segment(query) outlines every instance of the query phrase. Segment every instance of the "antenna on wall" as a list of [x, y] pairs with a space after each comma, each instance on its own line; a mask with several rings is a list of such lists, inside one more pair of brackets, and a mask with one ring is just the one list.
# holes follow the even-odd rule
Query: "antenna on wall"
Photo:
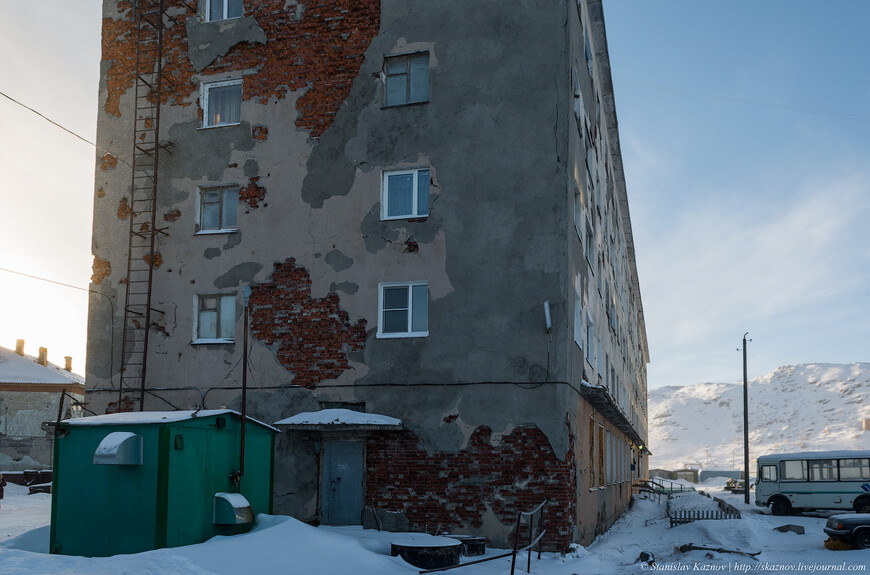
[[546, 331], [548, 334], [551, 333], [552, 325], [550, 309], [549, 301], [545, 300], [543, 305], [544, 307], [545, 321], [546, 327]]

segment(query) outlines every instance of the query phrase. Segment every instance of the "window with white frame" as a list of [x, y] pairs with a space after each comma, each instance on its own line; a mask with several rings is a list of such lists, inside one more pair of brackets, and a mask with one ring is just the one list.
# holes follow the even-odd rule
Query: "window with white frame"
[[582, 279], [579, 273], [575, 278], [574, 317], [574, 342], [582, 349], [586, 349], [583, 341], [584, 331], [582, 318], [584, 314], [583, 313], [581, 292], [582, 288]]
[[214, 233], [229, 232], [237, 230], [237, 221], [239, 194], [238, 186], [217, 186], [200, 188], [199, 192], [199, 217], [197, 233]]
[[587, 68], [591, 79], [593, 77], [593, 58], [592, 51], [590, 46], [589, 37], [589, 33], [585, 26], [583, 30], [584, 34], [584, 56], [587, 64]]
[[573, 109], [575, 118], [577, 122], [578, 128], [581, 132], [581, 136], [583, 136], [583, 129], [585, 125], [585, 106], [577, 68], [573, 67], [573, 96], [574, 100]]
[[584, 211], [582, 194], [578, 184], [575, 181], [574, 192], [574, 197], [573, 216], [575, 229], [578, 237], [582, 242], [584, 234], [583, 229], [583, 211]]
[[586, 320], [586, 336], [585, 343], [586, 341], [585, 353], [587, 361], [594, 367], [594, 326], [589, 315], [587, 313]]
[[208, 21], [215, 21], [242, 17], [242, 0], [206, 0], [206, 9], [205, 11]]
[[603, 347], [603, 340], [598, 338], [597, 343], [597, 349], [595, 367], [600, 378], [603, 375], [602, 370], [604, 367], [604, 362], [600, 361], [604, 358]]
[[587, 220], [585, 228], [586, 232], [585, 234], [584, 253], [587, 260], [590, 264], [595, 260], [594, 245], [594, 235], [590, 224]]
[[385, 106], [396, 106], [408, 104], [425, 102], [429, 100], [429, 54], [426, 52], [385, 58], [384, 70], [386, 87], [385, 94]]
[[194, 343], [222, 343], [234, 341], [236, 294], [199, 294], [195, 296], [196, 313], [194, 332]]
[[397, 337], [423, 337], [428, 335], [428, 284], [423, 280], [413, 282], [392, 282], [379, 284], [379, 322], [377, 336], [382, 338]]
[[212, 127], [240, 124], [240, 114], [242, 91], [242, 79], [203, 83], [201, 96], [203, 111], [203, 127]]
[[427, 217], [429, 213], [429, 196], [430, 172], [428, 168], [384, 172], [382, 187], [382, 219], [387, 220], [391, 219], [414, 218]]

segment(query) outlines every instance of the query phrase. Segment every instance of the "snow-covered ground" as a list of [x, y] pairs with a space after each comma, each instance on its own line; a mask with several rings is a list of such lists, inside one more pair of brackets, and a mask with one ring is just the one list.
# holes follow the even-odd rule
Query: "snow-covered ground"
[[[9, 485], [0, 510], [0, 573], [15, 575], [44, 573], [101, 575], [118, 574], [219, 574], [234, 575], [292, 573], [324, 575], [411, 574], [419, 571], [399, 558], [389, 556], [389, 541], [402, 535], [350, 527], [313, 527], [285, 516], [258, 516], [258, 525], [251, 533], [230, 537], [217, 537], [198, 545], [104, 558], [71, 557], [47, 554], [50, 495], [28, 495], [24, 487]], [[870, 550], [831, 551], [823, 548], [825, 515], [774, 517], [764, 510], [743, 504], [743, 497], [722, 491], [725, 478], [715, 478], [698, 487], [730, 502], [743, 512], [742, 520], [701, 521], [670, 528], [663, 503], [639, 499], [611, 530], [586, 547], [578, 547], [566, 555], [545, 552], [539, 562], [533, 558], [531, 572], [542, 575], [609, 574], [619, 575], [655, 571], [688, 571], [711, 570], [730, 572], [805, 573], [867, 572], [870, 561]], [[455, 570], [458, 575], [489, 575], [510, 573], [510, 557]], [[713, 551], [680, 552], [678, 547], [690, 543], [701, 546], [762, 553], [756, 557]], [[708, 503], [696, 494], [684, 495], [680, 505], [705, 507]], [[804, 526], [805, 534], [775, 532], [772, 528], [789, 523]], [[637, 561], [642, 551], [654, 554], [656, 561], [654, 567]], [[525, 573], [525, 555], [518, 562], [517, 573]], [[488, 556], [499, 552], [487, 549]]]
[[[870, 430], [862, 431], [862, 421], [870, 418], [870, 362], [847, 364], [809, 364], [781, 367], [767, 375], [750, 380], [748, 389], [749, 407], [750, 459], [773, 453], [844, 449], [870, 449]], [[741, 383], [705, 383], [681, 387], [671, 386], [652, 389], [649, 393], [649, 445], [653, 455], [649, 460], [652, 469], [676, 469], [691, 466], [714, 470], [743, 469], [743, 387]]]

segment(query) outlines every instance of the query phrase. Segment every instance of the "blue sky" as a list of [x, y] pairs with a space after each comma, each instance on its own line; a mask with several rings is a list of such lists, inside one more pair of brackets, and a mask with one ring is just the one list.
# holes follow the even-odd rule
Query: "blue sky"
[[749, 330], [749, 376], [761, 375], [789, 363], [870, 361], [870, 58], [870, 3], [838, 0], [824, 3], [792, 0], [740, 1], [604, 1], [605, 17], [623, 155], [651, 355], [649, 386], [734, 381], [742, 379], [741, 337]]
[[[743, 332], [750, 331], [749, 377], [766, 374], [782, 364], [870, 361], [870, 33], [870, 1], [604, 0], [605, 15], [621, 140], [651, 355], [649, 386], [736, 381], [743, 377], [739, 348]], [[87, 288], [91, 272], [90, 237], [95, 153], [92, 148], [0, 97], [0, 198], [0, 266]], [[89, 139], [95, 137], [101, 4], [98, 0], [15, 2], [0, 21], [0, 89]], [[28, 353], [46, 345], [51, 361], [62, 364], [64, 355], [74, 356], [74, 370], [84, 373], [87, 293], [0, 273], [0, 345], [14, 348], [15, 338], [26, 338]]]

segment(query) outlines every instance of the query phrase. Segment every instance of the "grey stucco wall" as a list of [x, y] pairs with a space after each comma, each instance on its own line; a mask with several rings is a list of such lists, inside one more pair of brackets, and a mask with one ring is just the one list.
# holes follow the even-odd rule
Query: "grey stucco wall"
[[[352, 321], [367, 318], [369, 333], [362, 351], [352, 355], [351, 367], [336, 383], [525, 381], [568, 380], [564, 347], [551, 344], [543, 326], [543, 301], [550, 300], [555, 321], [553, 340], [563, 340], [568, 329], [566, 214], [561, 195], [566, 175], [565, 111], [569, 96], [564, 89], [566, 70], [565, 13], [540, 0], [503, 12], [494, 1], [462, 17], [441, 5], [385, 1], [382, 8], [382, 31], [372, 42], [350, 94], [329, 129], [315, 143], [295, 127], [295, 95], [268, 105], [243, 102], [241, 125], [200, 130], [195, 106], [164, 106], [161, 134], [176, 146], [162, 157], [158, 218], [171, 208], [181, 211], [181, 218], [166, 224], [169, 236], [158, 239], [164, 264], [154, 272], [153, 297], [161, 330], [150, 333], [149, 386], [193, 385], [205, 388], [239, 384], [239, 369], [226, 378], [241, 352], [239, 345], [191, 345], [195, 293], [239, 292], [243, 284], [268, 280], [272, 262], [292, 257], [312, 274], [312, 297], [324, 297], [333, 286], [346, 286], [339, 296]], [[128, 195], [129, 179], [122, 166], [108, 172], [97, 169], [97, 186], [106, 195], [95, 199], [94, 252], [113, 262], [113, 274], [96, 288], [117, 301], [121, 294], [127, 222], [113, 216], [121, 197]], [[429, 338], [377, 339], [377, 282], [426, 279], [429, 283]], [[252, 176], [268, 190], [264, 204], [255, 209], [240, 203], [238, 233], [194, 235], [197, 186], [247, 182]], [[423, 221], [379, 221], [381, 170], [428, 165], [433, 181], [430, 216]], [[384, 110], [382, 82], [372, 76], [382, 68], [384, 55], [428, 49], [430, 56], [430, 102]], [[90, 387], [107, 387], [106, 311], [92, 303], [88, 373]], [[99, 139], [106, 147], [123, 149], [128, 133], [126, 114], [132, 104], [129, 92], [122, 98], [120, 119], [100, 110]], [[250, 361], [262, 382], [293, 383], [292, 374], [275, 360], [274, 350], [254, 342]], [[251, 138], [252, 124], [270, 128], [267, 142]], [[234, 76], [205, 67], [201, 77], [211, 80]], [[118, 338], [113, 363], [115, 386], [121, 363]], [[409, 237], [420, 245], [417, 252], [405, 252]], [[115, 326], [121, 325], [121, 305], [116, 306]]]
[[[596, 322], [606, 322], [573, 226], [573, 183], [578, 164], [591, 158], [574, 125], [571, 75], [578, 51], [575, 1], [535, 0], [511, 4], [482, 0], [472, 9], [457, 0], [438, 2], [383, 0], [380, 33], [372, 39], [352, 87], [329, 128], [316, 139], [296, 125], [303, 89], [266, 101], [244, 100], [238, 126], [202, 129], [198, 114], [199, 92], [162, 109], [161, 140], [174, 144], [171, 154], [161, 154], [158, 218], [169, 234], [158, 239], [163, 263], [154, 273], [153, 305], [161, 311], [151, 332], [148, 387], [198, 387], [207, 391], [206, 407], [240, 407], [242, 287], [270, 282], [274, 263], [292, 258], [310, 273], [312, 300], [336, 293], [351, 322], [368, 321], [362, 350], [346, 350], [348, 370], [309, 389], [292, 388], [296, 374], [280, 362], [279, 347], [251, 338], [248, 413], [267, 422], [318, 408], [326, 401], [365, 402], [367, 410], [402, 418], [429, 452], [459, 451], [479, 425], [492, 427], [495, 441], [519, 425], [534, 424], [545, 433], [555, 454], [563, 459], [571, 443], [566, 419], [584, 424], [576, 392], [560, 382], [576, 382], [591, 368], [573, 339], [576, 275]], [[128, 222], [116, 216], [120, 200], [130, 195], [130, 174], [121, 163], [109, 171], [97, 168], [93, 250], [112, 265], [112, 274], [91, 286], [115, 301], [114, 317], [98, 296], [90, 300], [87, 376], [91, 407], [101, 413], [118, 395]], [[276, 511], [309, 518], [316, 514], [316, 458], [311, 444], [282, 435], [276, 442]], [[378, 282], [427, 280], [429, 289], [429, 335], [424, 338], [378, 339]], [[239, 42], [252, 42], [246, 49], [269, 52], [269, 40], [252, 17], [227, 26], [227, 38], [191, 21], [189, 54], [196, 81], [224, 80], [250, 73], [213, 65]], [[381, 184], [383, 170], [429, 167], [431, 179], [430, 216], [419, 220], [380, 220]], [[386, 56], [422, 51], [429, 53], [430, 100], [425, 103], [385, 109], [381, 72]], [[219, 185], [247, 186], [253, 179], [266, 193], [256, 204], [239, 201], [238, 232], [222, 234], [197, 234], [198, 188]], [[233, 344], [192, 344], [196, 294], [236, 295], [236, 336]], [[120, 97], [120, 118], [99, 109], [98, 144], [113, 151], [130, 148], [131, 91]], [[146, 398], [146, 409], [189, 408], [201, 401], [196, 391], [168, 391]], [[550, 301], [553, 333], [545, 332], [543, 302]], [[104, 61], [99, 102], [107, 98]], [[115, 17], [114, 0], [105, 0], [105, 15]], [[256, 127], [268, 128], [268, 138], [254, 138]], [[591, 169], [605, 170], [598, 158]]]

